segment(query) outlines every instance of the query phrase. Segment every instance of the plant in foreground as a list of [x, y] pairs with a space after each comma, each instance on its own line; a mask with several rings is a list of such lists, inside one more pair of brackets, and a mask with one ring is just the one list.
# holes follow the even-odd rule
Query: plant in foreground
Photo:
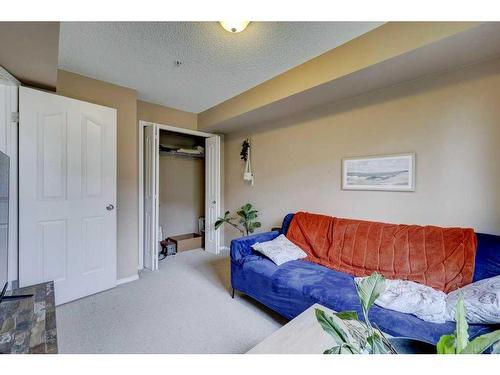
[[469, 342], [468, 328], [468, 324], [466, 320], [466, 311], [462, 295], [460, 295], [455, 309], [456, 331], [452, 334], [442, 336], [437, 344], [437, 354], [481, 354], [490, 347], [494, 345], [492, 353], [500, 353], [500, 330], [479, 336]]
[[[374, 354], [397, 353], [393, 347], [380, 330], [374, 328], [368, 317], [368, 313], [375, 301], [385, 289], [385, 278], [376, 272], [356, 283], [357, 291], [361, 304], [364, 322], [360, 321], [356, 311], [339, 312], [329, 316], [323, 311], [319, 309], [315, 310], [316, 317], [322, 328], [334, 338], [337, 345], [325, 351], [324, 354], [358, 354], [365, 353]], [[443, 335], [437, 344], [437, 354], [480, 354], [493, 345], [492, 353], [500, 353], [500, 330], [479, 336], [469, 342], [468, 327], [463, 297], [460, 296], [455, 310], [456, 328], [454, 334]]]
[[375, 354], [396, 353], [395, 350], [379, 329], [374, 328], [368, 317], [368, 312], [378, 297], [385, 289], [385, 280], [383, 276], [376, 272], [368, 277], [363, 279], [356, 283], [356, 288], [361, 304], [364, 322], [359, 319], [357, 312], [353, 311], [347, 311], [333, 314], [329, 316], [323, 311], [319, 309], [315, 310], [316, 317], [322, 328], [332, 336], [337, 344], [323, 353], [326, 354], [359, 354], [364, 353]]
[[224, 224], [227, 224], [238, 230], [241, 234], [247, 236], [252, 233], [254, 233], [255, 229], [261, 227], [261, 223], [256, 220], [258, 211], [253, 209], [252, 205], [248, 203], [236, 210], [236, 217], [232, 216], [229, 211], [226, 211], [223, 217], [218, 218], [215, 224], [215, 231]]

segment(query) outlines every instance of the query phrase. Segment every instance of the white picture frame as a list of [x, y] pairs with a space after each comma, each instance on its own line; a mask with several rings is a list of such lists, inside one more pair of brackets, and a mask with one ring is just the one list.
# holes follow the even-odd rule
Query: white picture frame
[[342, 190], [350, 190], [403, 191], [415, 191], [415, 153], [406, 153], [400, 154], [382, 155], [342, 158]]

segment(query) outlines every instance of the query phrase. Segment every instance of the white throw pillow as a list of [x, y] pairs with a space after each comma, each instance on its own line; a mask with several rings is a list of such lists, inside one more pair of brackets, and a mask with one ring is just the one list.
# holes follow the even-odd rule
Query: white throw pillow
[[447, 314], [450, 320], [455, 318], [455, 309], [460, 293], [462, 293], [466, 312], [466, 319], [469, 323], [476, 324], [500, 324], [500, 275], [494, 277], [478, 281], [470, 284], [460, 289], [454, 291], [448, 294], [446, 301]]
[[285, 235], [282, 234], [270, 241], [260, 243], [256, 243], [251, 247], [255, 250], [261, 253], [267, 257], [279, 266], [284, 263], [290, 261], [299, 259], [307, 257], [307, 254], [299, 247], [287, 239]]
[[[444, 323], [446, 320], [446, 294], [443, 292], [428, 286], [411, 281], [405, 280], [395, 280], [385, 279], [385, 291], [381, 293], [375, 302], [376, 305], [391, 310], [411, 314], [425, 321], [437, 323]], [[356, 281], [362, 278], [355, 278]]]

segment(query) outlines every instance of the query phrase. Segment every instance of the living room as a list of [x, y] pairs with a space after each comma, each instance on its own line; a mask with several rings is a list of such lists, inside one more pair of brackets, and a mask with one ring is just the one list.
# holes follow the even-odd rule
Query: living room
[[[122, 354], [118, 357], [103, 357], [111, 370], [123, 358], [137, 369], [144, 360], [159, 369], [163, 355], [168, 355], [176, 369], [219, 370], [206, 356], [179, 357], [174, 354], [254, 354], [230, 357], [232, 370], [256, 358], [244, 373], [270, 364], [281, 372], [284, 357], [258, 354], [342, 354], [339, 365], [349, 369], [349, 354], [397, 354], [406, 359], [388, 372], [405, 369], [415, 361], [430, 369], [444, 357], [448, 367], [459, 369], [479, 362], [440, 354], [483, 354], [480, 365], [490, 366], [500, 352], [500, 150], [497, 145], [500, 134], [500, 23], [495, 20], [497, 9], [485, 8], [483, 15], [460, 6], [453, 15], [445, 6], [422, 10], [416, 17], [397, 6], [383, 17], [370, 6], [364, 15], [352, 4], [331, 20], [294, 6], [286, 16], [270, 5], [267, 13], [244, 15], [253, 21], [217, 21], [222, 3], [211, 9], [200, 7], [198, 17], [185, 16], [192, 8], [185, 4], [172, 9], [172, 18], [158, 21], [157, 12], [134, 16], [133, 9], [118, 16], [73, 14], [25, 16], [14, 6], [0, 23], [1, 122], [0, 189], [3, 194], [0, 275], [5, 286], [0, 298], [0, 353]], [[292, 356], [290, 372], [322, 370], [326, 356]], [[81, 363], [81, 356], [38, 356], [62, 359], [63, 367]], [[380, 356], [375, 356], [382, 369], [397, 363]], [[360, 366], [370, 367], [369, 356], [360, 356]], [[92, 356], [88, 366], [99, 366], [98, 357]], [[129, 354], [160, 354], [153, 357], [136, 357]], [[225, 18], [242, 18], [240, 8], [234, 15]]]

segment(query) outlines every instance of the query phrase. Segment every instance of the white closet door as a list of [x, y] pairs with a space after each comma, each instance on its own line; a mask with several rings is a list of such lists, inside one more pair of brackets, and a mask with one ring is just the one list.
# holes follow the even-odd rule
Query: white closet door
[[158, 270], [158, 240], [159, 204], [158, 200], [159, 182], [159, 131], [158, 126], [153, 124], [145, 126], [144, 133], [144, 267], [151, 270]]
[[55, 297], [57, 305], [114, 287], [116, 283], [116, 111], [117, 110], [27, 88], [21, 87], [19, 100], [20, 110], [19, 139], [19, 275], [20, 287], [53, 280], [55, 284]]
[[205, 181], [205, 200], [206, 204], [205, 211], [206, 216], [205, 221], [205, 250], [212, 253], [217, 254], [220, 252], [220, 229], [216, 231], [214, 228], [215, 223], [220, 214], [220, 136], [214, 136], [206, 139], [205, 144]]

